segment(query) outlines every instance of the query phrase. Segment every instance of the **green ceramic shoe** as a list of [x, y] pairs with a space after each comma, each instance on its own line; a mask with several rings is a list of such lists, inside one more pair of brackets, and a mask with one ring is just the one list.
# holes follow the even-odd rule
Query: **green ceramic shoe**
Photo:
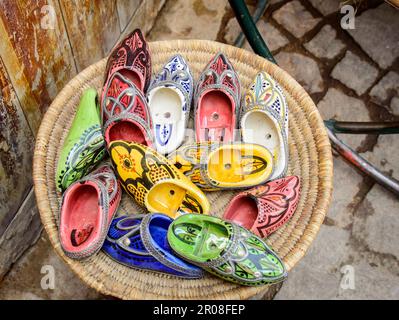
[[180, 256], [189, 262], [199, 266], [211, 273], [219, 277], [232, 282], [250, 286], [258, 286], [282, 281], [287, 275], [285, 267], [279, 257], [258, 237], [249, 231], [239, 226], [216, 217], [196, 214], [185, 214], [173, 221], [169, 228], [167, 238], [172, 249]]
[[106, 151], [104, 147], [104, 140], [101, 129], [101, 120], [98, 107], [97, 98], [97, 91], [91, 88], [84, 91], [82, 96], [74, 119], [67, 137], [64, 143], [60, 157], [58, 162], [56, 180], [57, 189], [62, 193], [70, 185], [74, 182], [80, 179], [91, 171], [103, 158]]

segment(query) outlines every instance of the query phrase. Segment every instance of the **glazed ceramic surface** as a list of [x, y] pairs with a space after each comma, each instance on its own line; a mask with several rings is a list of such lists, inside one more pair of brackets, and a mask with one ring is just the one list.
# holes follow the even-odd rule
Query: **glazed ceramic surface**
[[105, 88], [106, 92], [103, 97], [102, 105], [105, 106], [102, 111], [104, 135], [108, 148], [111, 141], [119, 140], [124, 140], [124, 141], [141, 143], [149, 146], [153, 146], [153, 139], [151, 129], [151, 119], [150, 114], [145, 97], [141, 91], [129, 79], [116, 71], [110, 78]]
[[102, 249], [108, 256], [120, 263], [132, 268], [145, 269], [177, 276], [185, 278], [201, 278], [204, 272], [198, 267], [187, 262], [176, 256], [170, 247], [167, 241], [167, 234], [168, 228], [173, 220], [168, 216], [161, 214], [148, 214], [146, 215], [136, 215], [122, 216], [114, 219], [111, 224], [108, 234]]
[[155, 144], [157, 151], [163, 154], [167, 154], [173, 151], [182, 144], [185, 136], [185, 132], [190, 111], [193, 91], [193, 79], [189, 68], [184, 58], [180, 55], [174, 55], [165, 65], [158, 75], [156, 75], [149, 88], [147, 95], [147, 99], [153, 123], [153, 133], [155, 140]]
[[283, 177], [286, 174], [288, 166], [288, 107], [282, 90], [278, 83], [266, 72], [259, 72], [256, 76], [253, 82], [246, 92], [242, 106], [241, 117], [240, 123], [242, 132], [242, 138], [244, 142], [260, 144], [269, 149], [274, 158], [275, 168], [272, 179]]
[[115, 141], [110, 144], [109, 151], [113, 165], [122, 185], [128, 194], [136, 200], [138, 204], [145, 207], [151, 212], [161, 212], [173, 217], [182, 213], [197, 213], [208, 214], [209, 208], [209, 203], [203, 192], [196, 186], [163, 156], [152, 149], [140, 144], [121, 141]]
[[74, 259], [82, 259], [87, 258], [100, 250], [108, 231], [109, 226], [121, 199], [121, 190], [118, 182], [111, 167], [105, 164], [89, 175], [77, 182], [71, 185], [65, 192], [63, 196], [59, 221], [59, 235], [62, 248], [67, 256]]
[[59, 160], [58, 160], [56, 180], [57, 189], [62, 192], [74, 182], [78, 180], [90, 172], [103, 158], [106, 152], [101, 127], [101, 123], [97, 101], [97, 93], [95, 89], [90, 88], [85, 91], [82, 96], [75, 116], [68, 134], [64, 142]]
[[112, 49], [111, 53], [107, 62], [105, 74], [105, 83], [107, 83], [110, 77], [117, 72], [124, 75], [137, 86], [140, 91], [145, 92], [149, 86], [151, 75], [151, 58], [148, 45], [140, 29], [135, 29]]
[[226, 280], [244, 285], [257, 286], [277, 282], [283, 280], [286, 276], [286, 271], [282, 262], [279, 258], [268, 246], [265, 242], [249, 231], [233, 223], [228, 222], [216, 217], [193, 214], [187, 214], [176, 219], [171, 225], [168, 231], [168, 240], [171, 247], [177, 254], [185, 259]]
[[237, 127], [237, 123], [240, 105], [240, 83], [237, 75], [231, 63], [223, 53], [217, 53], [205, 68], [197, 83], [194, 97], [195, 113], [195, 124], [196, 138], [197, 142], [205, 142], [209, 141], [228, 142], [234, 141], [234, 134]]
[[234, 197], [230, 202], [224, 213], [223, 218], [238, 224], [243, 227], [251, 231], [255, 234], [263, 238], [268, 236], [279, 228], [290, 219], [296, 210], [300, 195], [300, 179], [296, 176], [290, 176], [272, 181], [265, 184], [239, 194]]
[[151, 71], [151, 61], [148, 46], [140, 30], [135, 30], [116, 46], [113, 50], [107, 62], [106, 75], [105, 81], [101, 97], [102, 120], [105, 139], [108, 146], [111, 141], [118, 140], [141, 143], [152, 147], [153, 141], [151, 129], [151, 119], [144, 93], [150, 81]]
[[259, 145], [240, 143], [227, 143], [223, 144], [210, 142], [182, 146], [175, 152], [169, 155], [168, 159], [193, 182], [202, 189], [209, 191], [225, 189], [234, 189], [251, 187], [263, 183], [269, 179], [273, 171], [273, 159], [271, 153], [265, 148]]

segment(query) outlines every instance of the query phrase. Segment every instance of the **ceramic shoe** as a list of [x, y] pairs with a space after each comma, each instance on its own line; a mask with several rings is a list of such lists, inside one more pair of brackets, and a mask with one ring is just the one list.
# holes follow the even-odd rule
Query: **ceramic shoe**
[[109, 151], [115, 171], [119, 178], [120, 182], [128, 194], [132, 196], [137, 202], [140, 205], [147, 208], [149, 212], [159, 212], [164, 213], [173, 218], [182, 213], [197, 213], [208, 214], [209, 210], [209, 202], [201, 190], [197, 187], [163, 156], [152, 149], [140, 144], [121, 141], [115, 141], [110, 144]]
[[152, 82], [148, 90], [147, 99], [153, 123], [153, 133], [155, 140], [155, 146], [157, 151], [162, 154], [167, 154], [173, 151], [182, 144], [184, 137], [190, 111], [193, 89], [193, 78], [185, 60], [182, 56], [176, 55], [171, 58]]
[[105, 164], [93, 172], [93, 173], [74, 183], [66, 190], [63, 196], [59, 221], [59, 236], [62, 248], [66, 255], [74, 259], [83, 259], [91, 256], [100, 250], [107, 234], [109, 226], [118, 207], [121, 197], [121, 190], [117, 180], [111, 167]]
[[254, 143], [262, 145], [270, 150], [274, 157], [275, 169], [271, 179], [281, 178], [286, 174], [288, 166], [288, 107], [282, 90], [278, 83], [268, 74], [264, 72], [260, 72], [256, 76], [254, 81], [244, 96], [243, 106], [240, 123], [242, 134], [242, 141], [249, 143]]
[[266, 184], [238, 194], [230, 202], [224, 213], [223, 218], [233, 222], [251, 231], [255, 234], [263, 238], [268, 236], [279, 228], [292, 217], [297, 207], [300, 195], [300, 179], [296, 176], [290, 176], [271, 181]]
[[151, 130], [151, 119], [146, 100], [142, 92], [127, 78], [117, 72], [109, 78], [109, 85], [115, 81], [119, 84], [114, 87], [105, 87], [106, 93], [102, 102], [103, 107], [102, 111], [104, 136], [106, 143], [108, 149], [111, 141], [122, 140], [129, 142], [136, 142], [149, 146], [153, 146], [153, 138]]
[[199, 78], [194, 95], [196, 142], [216, 141], [221, 142], [229, 142], [234, 141], [235, 130], [237, 126], [240, 104], [240, 83], [237, 75], [232, 65], [224, 54], [219, 53], [208, 64]]
[[59, 160], [58, 161], [56, 177], [56, 184], [58, 191], [62, 192], [68, 188], [72, 183], [78, 180], [90, 172], [103, 158], [106, 153], [104, 140], [101, 128], [101, 121], [99, 113], [99, 108], [97, 104], [97, 94], [96, 90], [91, 88], [83, 92], [76, 114], [74, 118], [69, 132], [64, 142]]
[[143, 92], [147, 87], [150, 80], [151, 68], [151, 64], [148, 46], [143, 37], [140, 30], [135, 30], [117, 46], [113, 50], [108, 60], [106, 75], [106, 80], [102, 91], [101, 100], [101, 110], [103, 129], [107, 147], [111, 141], [118, 140], [141, 143], [149, 146], [153, 146], [153, 138], [151, 130], [151, 119], [146, 100]]
[[117, 262], [132, 268], [139, 269], [144, 269], [190, 279], [195, 278], [200, 278], [204, 275], [202, 269], [183, 260], [175, 255], [171, 249], [167, 241], [167, 235], [168, 227], [174, 219], [162, 214], [147, 214], [145, 215], [138, 215], [122, 216], [114, 219], [111, 224], [107, 237], [102, 248], [105, 253]]
[[222, 144], [213, 142], [185, 145], [168, 156], [168, 159], [194, 183], [203, 190], [210, 191], [225, 189], [235, 189], [246, 188], [258, 185], [267, 181], [270, 177], [273, 171], [273, 159], [271, 153], [265, 148], [259, 145], [242, 143], [238, 142], [234, 143], [226, 143]]
[[[105, 79], [104, 84], [108, 83], [111, 76], [117, 72], [123, 75], [136, 85], [139, 90], [145, 93], [150, 83], [151, 75], [151, 58], [148, 45], [140, 29], [135, 29], [112, 49], [106, 65]], [[114, 83], [114, 82], [111, 83], [111, 87]]]
[[176, 253], [187, 261], [201, 267], [207, 271], [219, 277], [232, 282], [250, 286], [258, 286], [282, 281], [286, 276], [286, 270], [283, 263], [267, 244], [254, 234], [247, 230], [235, 224], [213, 216], [207, 216], [195, 214], [189, 214], [181, 216], [172, 222], [169, 228], [167, 236], [169, 244]]

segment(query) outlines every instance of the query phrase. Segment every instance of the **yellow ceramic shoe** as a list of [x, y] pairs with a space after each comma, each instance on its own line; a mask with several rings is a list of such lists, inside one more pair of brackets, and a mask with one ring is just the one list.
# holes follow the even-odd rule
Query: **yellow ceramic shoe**
[[109, 151], [114, 168], [122, 185], [128, 194], [132, 196], [141, 206], [145, 206], [150, 212], [157, 212], [166, 214], [173, 218], [182, 213], [194, 213], [209, 214], [209, 203], [203, 192], [197, 187], [164, 157], [149, 147], [136, 143], [129, 143], [125, 141], [118, 140], [112, 142], [109, 146]]
[[169, 160], [198, 186], [207, 191], [213, 191], [223, 189], [229, 189], [246, 188], [264, 183], [269, 179], [273, 171], [273, 156], [265, 147], [256, 144], [238, 143], [234, 143], [222, 144], [214, 142], [200, 143], [184, 146], [168, 156]]

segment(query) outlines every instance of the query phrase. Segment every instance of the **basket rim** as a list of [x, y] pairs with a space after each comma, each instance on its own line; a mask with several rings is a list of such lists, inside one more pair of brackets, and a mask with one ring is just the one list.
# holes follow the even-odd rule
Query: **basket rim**
[[[323, 163], [323, 171], [325, 175], [323, 182], [323, 196], [317, 202], [317, 213], [307, 224], [303, 234], [306, 232], [306, 240], [299, 239], [293, 251], [289, 253], [287, 261], [284, 261], [288, 270], [292, 269], [303, 257], [317, 235], [327, 213], [331, 202], [333, 185], [333, 161], [330, 142], [322, 119], [313, 101], [303, 87], [282, 68], [255, 54], [246, 50], [212, 40], [168, 40], [149, 42], [150, 47], [155, 46], [162, 46], [168, 48], [179, 47], [183, 44], [192, 50], [199, 46], [208, 46], [214, 48], [218, 51], [230, 50], [237, 50], [243, 61], [247, 59], [256, 59], [265, 63], [271, 68], [277, 68], [281, 78], [288, 79], [295, 95], [303, 106], [306, 102], [307, 114], [311, 114], [317, 128], [319, 137], [316, 146], [318, 155]], [[108, 56], [86, 68], [72, 78], [55, 97], [42, 119], [36, 138], [33, 160], [33, 177], [35, 196], [42, 223], [48, 235], [53, 249], [84, 283], [103, 294], [124, 299], [124, 296], [111, 292], [99, 283], [94, 283], [85, 278], [80, 271], [82, 267], [79, 262], [67, 258], [59, 245], [50, 234], [55, 233], [46, 222], [49, 218], [49, 212], [52, 213], [46, 182], [46, 168], [41, 164], [47, 156], [47, 144], [49, 140], [49, 129], [48, 125], [58, 113], [55, 106], [64, 100], [67, 91], [81, 84], [80, 79], [91, 73], [94, 68], [105, 61]], [[257, 287], [243, 287], [239, 289], [241, 298], [247, 299], [265, 290], [265, 286]], [[155, 296], [152, 298], [164, 299], [164, 296]], [[226, 294], [220, 296], [226, 299]]]

